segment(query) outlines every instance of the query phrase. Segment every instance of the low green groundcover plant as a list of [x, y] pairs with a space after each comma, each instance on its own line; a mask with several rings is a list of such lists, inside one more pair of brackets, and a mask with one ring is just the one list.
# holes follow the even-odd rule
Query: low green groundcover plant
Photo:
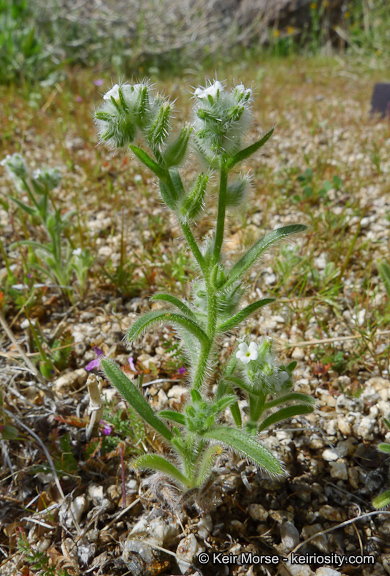
[[[204, 88], [199, 87], [194, 91], [193, 122], [184, 124], [176, 135], [171, 135], [171, 101], [157, 94], [148, 82], [116, 85], [103, 96], [104, 104], [94, 113], [101, 141], [116, 149], [127, 147], [157, 178], [162, 199], [168, 208], [174, 212], [198, 266], [199, 278], [193, 283], [189, 300], [165, 293], [154, 295], [152, 300], [166, 303], [167, 308], [146, 313], [136, 320], [127, 333], [129, 344], [155, 324], [172, 324], [181, 337], [190, 367], [189, 395], [182, 411], [166, 410], [155, 413], [140, 391], [110, 358], [101, 359], [101, 368], [129, 403], [162, 438], [171, 450], [167, 457], [159, 454], [145, 454], [134, 460], [132, 465], [144, 469], [152, 469], [170, 477], [181, 490], [202, 489], [210, 478], [215, 457], [226, 447], [274, 475], [283, 475], [283, 464], [259, 442], [258, 435], [269, 426], [288, 418], [312, 412], [314, 400], [305, 394], [292, 392], [292, 373], [296, 363], [280, 366], [268, 337], [249, 342], [241, 341], [219, 374], [216, 387], [211, 386], [212, 375], [217, 368], [218, 346], [222, 336], [234, 330], [251, 315], [274, 300], [265, 298], [241, 308], [240, 303], [245, 293], [244, 278], [266, 250], [276, 243], [305, 230], [305, 225], [295, 224], [276, 229], [257, 241], [233, 266], [228, 264], [222, 251], [227, 211], [237, 210], [247, 198], [249, 176], [236, 173], [236, 167], [265, 145], [272, 134], [272, 129], [251, 145], [244, 146], [244, 138], [251, 124], [252, 91], [241, 84], [227, 92], [221, 82], [215, 81]], [[193, 233], [217, 174], [219, 179], [216, 229], [199, 243]], [[198, 154], [203, 168], [192, 182], [184, 181], [179, 171], [189, 153]], [[243, 414], [238, 402], [237, 391], [248, 398], [248, 413]], [[229, 407], [235, 426], [222, 423], [222, 414]]]

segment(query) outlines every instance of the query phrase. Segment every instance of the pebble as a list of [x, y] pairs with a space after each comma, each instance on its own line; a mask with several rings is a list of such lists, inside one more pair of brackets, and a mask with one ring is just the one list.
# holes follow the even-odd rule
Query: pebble
[[280, 528], [281, 542], [285, 550], [289, 551], [297, 546], [300, 540], [299, 536], [299, 532], [295, 526], [292, 522], [285, 522], [281, 524]]
[[301, 565], [291, 565], [290, 562], [287, 562], [286, 565], [288, 568], [288, 574], [290, 574], [293, 576], [314, 576], [314, 573], [309, 566], [305, 564]]
[[74, 371], [68, 373], [55, 380], [53, 384], [52, 388], [55, 393], [59, 393], [64, 387], [69, 387], [77, 385], [77, 386], [81, 386], [87, 381], [88, 374], [83, 367]]
[[372, 418], [368, 416], [364, 416], [361, 420], [359, 425], [357, 428], [357, 432], [358, 434], [363, 440], [370, 441], [374, 440], [374, 434], [373, 434], [376, 421]]
[[300, 347], [295, 347], [292, 354], [292, 358], [297, 359], [295, 360], [300, 360], [304, 359], [305, 355], [304, 350]]
[[348, 480], [348, 472], [346, 464], [341, 462], [330, 462], [330, 475], [335, 479], [344, 480]]
[[330, 462], [338, 460], [340, 456], [339, 455], [337, 451], [334, 449], [328, 448], [324, 450], [324, 451], [322, 454], [322, 458], [326, 461]]
[[179, 558], [177, 558], [178, 567], [183, 575], [190, 571], [191, 564], [195, 561], [196, 557], [202, 549], [196, 538], [193, 534], [190, 534], [181, 540], [177, 548], [176, 553]]
[[338, 522], [342, 522], [347, 519], [346, 518], [346, 514], [342, 509], [333, 507], [329, 505], [324, 505], [319, 508], [319, 515], [320, 517], [330, 521]]
[[248, 512], [251, 517], [252, 518], [257, 521], [264, 522], [268, 517], [268, 511], [260, 504], [254, 503], [249, 506], [248, 511]]
[[[301, 534], [303, 541], [309, 538], [315, 534], [324, 531], [320, 523], [314, 523], [316, 524], [307, 525], [303, 526]], [[328, 537], [324, 534], [320, 534], [309, 542], [316, 547], [319, 551], [324, 553], [328, 551]]]
[[213, 522], [210, 514], [201, 517], [197, 525], [197, 528], [198, 534], [202, 539], [206, 539], [209, 535], [211, 532], [213, 528]]
[[323, 566], [323, 567], [318, 568], [315, 573], [315, 576], [342, 576], [342, 573], [327, 566]]

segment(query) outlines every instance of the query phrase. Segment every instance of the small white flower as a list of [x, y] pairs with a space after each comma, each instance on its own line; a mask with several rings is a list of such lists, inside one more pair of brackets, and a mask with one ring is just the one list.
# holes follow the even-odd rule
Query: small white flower
[[119, 95], [119, 90], [120, 86], [117, 84], [115, 84], [103, 97], [104, 100], [111, 100], [111, 96], [112, 97], [118, 102], [120, 98]]
[[245, 364], [248, 364], [252, 360], [256, 360], [258, 357], [258, 347], [255, 342], [251, 342], [249, 346], [245, 343], [239, 344], [239, 350], [236, 354], [236, 357], [240, 360]]
[[140, 174], [136, 174], [134, 177], [134, 181], [135, 183], [139, 183], [142, 182], [142, 175]]
[[80, 248], [76, 248], [78, 249], [74, 249], [72, 252], [72, 253], [74, 256], [78, 256], [81, 255], [82, 251], [82, 249]]
[[213, 99], [214, 98], [218, 95], [218, 91], [221, 92], [223, 91], [223, 86], [220, 81], [215, 81], [215, 82], [206, 88], [202, 89], [204, 88], [198, 87], [195, 91], [195, 95], [198, 99], [202, 99], [206, 98], [210, 95]]
[[245, 89], [245, 86], [242, 84], [240, 84], [236, 86], [234, 90], [237, 96], [243, 94], [247, 97], [251, 97], [252, 95], [252, 90], [250, 89]]

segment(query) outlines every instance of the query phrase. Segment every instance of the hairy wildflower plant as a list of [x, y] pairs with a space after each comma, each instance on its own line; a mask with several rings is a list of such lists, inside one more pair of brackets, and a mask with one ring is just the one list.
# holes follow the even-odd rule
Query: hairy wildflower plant
[[[313, 399], [303, 394], [291, 392], [294, 362], [286, 366], [279, 365], [269, 338], [249, 343], [241, 342], [223, 369], [216, 387], [211, 390], [209, 377], [215, 365], [220, 337], [236, 328], [252, 314], [274, 300], [267, 297], [240, 309], [240, 302], [244, 294], [243, 279], [265, 251], [276, 243], [305, 230], [305, 226], [300, 224], [284, 226], [273, 231], [257, 241], [233, 266], [226, 266], [222, 252], [227, 209], [240, 207], [245, 198], [249, 177], [235, 174], [234, 168], [260, 149], [272, 135], [272, 129], [255, 143], [245, 147], [243, 141], [251, 122], [252, 91], [241, 84], [227, 92], [219, 80], [194, 90], [193, 124], [186, 123], [175, 136], [171, 136], [171, 105], [168, 99], [158, 96], [148, 82], [116, 85], [104, 95], [104, 103], [96, 112], [95, 117], [101, 141], [115, 148], [129, 147], [133, 153], [158, 179], [162, 199], [175, 215], [196, 261], [200, 276], [193, 284], [189, 301], [164, 293], [153, 296], [152, 300], [167, 303], [168, 308], [149, 312], [137, 319], [126, 334], [129, 344], [147, 329], [158, 323], [172, 324], [181, 336], [190, 366], [190, 394], [182, 412], [167, 410], [155, 413], [139, 390], [111, 359], [100, 359], [100, 367], [129, 403], [163, 439], [171, 449], [171, 456], [145, 454], [133, 461], [135, 467], [155, 470], [171, 477], [181, 489], [202, 489], [209, 479], [215, 458], [225, 448], [232, 450], [274, 475], [283, 475], [283, 464], [258, 441], [257, 435], [270, 425], [290, 417], [312, 412]], [[211, 237], [199, 244], [193, 233], [194, 225], [201, 215], [209, 188], [211, 171], [219, 174], [219, 186], [216, 228]], [[178, 170], [191, 147], [200, 157], [204, 168], [191, 185], [184, 182]], [[242, 414], [236, 391], [248, 395], [249, 415]], [[236, 425], [229, 426], [222, 423], [222, 415], [229, 407]], [[148, 149], [133, 144], [138, 137]], [[274, 409], [272, 413], [265, 418], [263, 413]]]

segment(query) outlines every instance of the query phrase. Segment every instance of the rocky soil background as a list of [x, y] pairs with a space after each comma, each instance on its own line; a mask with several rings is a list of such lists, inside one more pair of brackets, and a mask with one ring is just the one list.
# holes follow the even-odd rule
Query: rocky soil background
[[[381, 80], [380, 73], [340, 61], [318, 61], [268, 62], [219, 73], [232, 84], [232, 76], [258, 85], [255, 101], [256, 135], [277, 123], [275, 135], [262, 155], [250, 165], [254, 187], [246, 212], [230, 220], [226, 249], [232, 261], [263, 232], [298, 220], [310, 226], [308, 233], [265, 257], [254, 275], [248, 279], [248, 303], [264, 295], [278, 296], [278, 301], [247, 322], [244, 331], [221, 342], [221, 363], [240, 337], [271, 335], [282, 359], [296, 358], [295, 390], [314, 395], [317, 401], [315, 413], [272, 428], [260, 440], [286, 464], [286, 478], [272, 478], [227, 452], [216, 461], [214, 483], [194, 504], [127, 466], [131, 457], [146, 450], [163, 451], [158, 439], [143, 426], [108, 382], [101, 382], [106, 405], [100, 428], [87, 441], [86, 432], [90, 419], [87, 364], [96, 358], [94, 346], [110, 354], [142, 388], [154, 409], [179, 408], [186, 396], [186, 366], [173, 331], [165, 326], [147, 333], [128, 350], [122, 341], [125, 333], [140, 313], [150, 309], [149, 297], [162, 288], [186, 295], [196, 272], [173, 220], [162, 207], [155, 184], [133, 159], [97, 148], [91, 113], [110, 82], [99, 88], [100, 78], [76, 73], [65, 83], [47, 92], [28, 94], [28, 104], [20, 94], [3, 91], [1, 153], [21, 151], [31, 167], [60, 166], [64, 185], [55, 193], [64, 210], [77, 206], [79, 237], [95, 256], [87, 293], [69, 305], [54, 286], [37, 287], [32, 313], [47, 339], [60, 329], [71, 349], [67, 367], [58, 371], [52, 381], [41, 384], [23, 362], [16, 347], [4, 331], [1, 335], [1, 424], [11, 425], [18, 430], [17, 438], [1, 440], [0, 515], [0, 573], [6, 575], [67, 574], [155, 576], [173, 574], [335, 576], [339, 574], [384, 575], [390, 573], [390, 517], [386, 511], [375, 513], [371, 500], [389, 487], [389, 461], [375, 446], [390, 437], [382, 421], [390, 412], [388, 297], [375, 263], [389, 253], [390, 165], [390, 132], [388, 122], [369, 116], [373, 82]], [[6, 264], [1, 271], [3, 314], [16, 340], [34, 362], [38, 357], [14, 290], [6, 292]], [[15, 207], [3, 204], [0, 213], [2, 245], [21, 284], [23, 280], [21, 254], [8, 246], [24, 231]], [[239, 555], [244, 552], [279, 556], [279, 565], [200, 565], [199, 552]], [[373, 555], [374, 565], [291, 565], [291, 553], [303, 554]], [[190, 76], [186, 82], [157, 80], [158, 87], [177, 98], [177, 120], [188, 115], [188, 85], [204, 84], [204, 78]], [[115, 275], [125, 247], [128, 276], [118, 279]], [[208, 210], [196, 233], [205, 235], [214, 215]], [[12, 188], [2, 171], [0, 187], [4, 199]], [[26, 222], [29, 237], [39, 239], [43, 232]], [[190, 176], [196, 159], [190, 157], [186, 170]]]

